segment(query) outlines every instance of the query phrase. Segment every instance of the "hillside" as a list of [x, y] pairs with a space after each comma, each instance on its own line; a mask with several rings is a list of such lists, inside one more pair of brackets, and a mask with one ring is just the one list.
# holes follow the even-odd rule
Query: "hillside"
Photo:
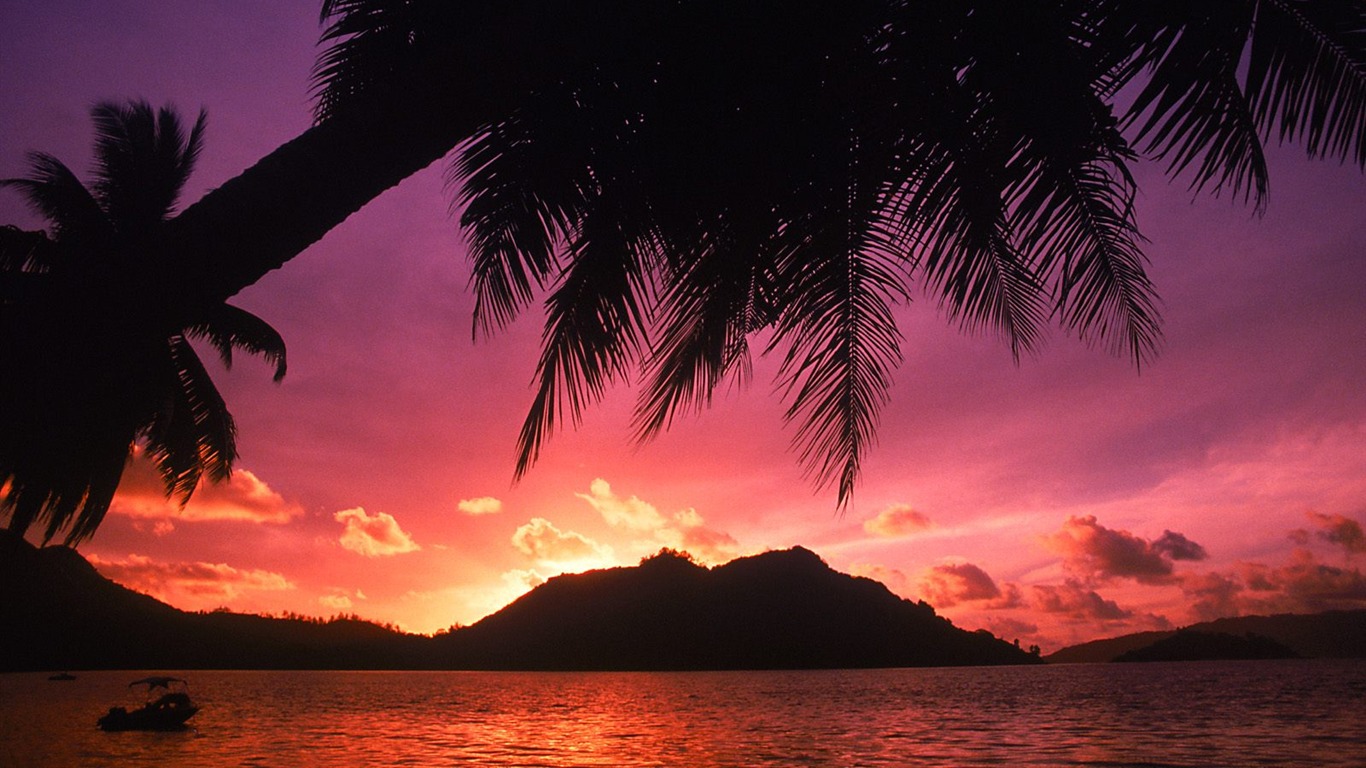
[[877, 582], [834, 572], [814, 554], [801, 548], [740, 559], [711, 570], [680, 557], [662, 554], [635, 566], [556, 577], [473, 626], [433, 638], [402, 634], [362, 621], [317, 622], [226, 613], [187, 613], [107, 580], [73, 550], [63, 547], [36, 548], [18, 536], [0, 532], [0, 671], [67, 669], [217, 668], [300, 669], [697, 669], [855, 667], [1032, 663], [1039, 660], [984, 632], [958, 630], [926, 605], [901, 600]]
[[234, 668], [406, 668], [422, 666], [430, 639], [392, 632], [369, 622], [342, 620], [325, 623], [229, 613], [187, 613], [107, 580], [74, 550], [64, 547], [37, 548], [7, 531], [0, 531], [0, 621], [6, 629], [0, 636], [0, 671], [59, 669]]
[[[1267, 638], [1306, 658], [1366, 658], [1366, 610], [1332, 611], [1315, 614], [1282, 614], [1270, 616], [1248, 616], [1224, 618], [1192, 625], [1182, 629], [1199, 633], [1244, 636], [1251, 634]], [[1145, 632], [1094, 641], [1064, 648], [1044, 658], [1048, 663], [1094, 663], [1111, 661], [1123, 654], [1138, 651], [1178, 634], [1175, 630], [1166, 632]]]
[[958, 629], [923, 603], [911, 603], [892, 594], [880, 583], [835, 572], [813, 553], [800, 547], [736, 560], [709, 570], [679, 556], [663, 552], [633, 568], [617, 568], [556, 577], [482, 621], [438, 640], [446, 656], [457, 666], [471, 668], [559, 669], [712, 669], [873, 667], [1031, 663], [1038, 659], [989, 634]]

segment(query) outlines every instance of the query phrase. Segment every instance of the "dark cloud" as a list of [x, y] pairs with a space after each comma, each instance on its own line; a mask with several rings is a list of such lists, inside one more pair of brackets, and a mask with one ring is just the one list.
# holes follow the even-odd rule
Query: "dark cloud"
[[1190, 540], [1183, 535], [1169, 530], [1164, 530], [1163, 535], [1151, 543], [1151, 547], [1153, 551], [1174, 561], [1182, 560], [1193, 561], [1208, 559], [1208, 554], [1204, 547], [1197, 543]]
[[1366, 553], [1366, 534], [1358, 521], [1340, 514], [1324, 514], [1311, 512], [1307, 514], [1311, 521], [1318, 525], [1317, 537], [1327, 542], [1341, 546], [1350, 554]]
[[1173, 560], [1199, 560], [1207, 557], [1206, 549], [1179, 533], [1166, 531], [1156, 541], [1148, 541], [1127, 531], [1110, 529], [1099, 524], [1094, 516], [1068, 518], [1061, 529], [1044, 540], [1047, 545], [1062, 555], [1067, 569], [1087, 581], [1127, 578], [1148, 584], [1166, 584], [1173, 580]]

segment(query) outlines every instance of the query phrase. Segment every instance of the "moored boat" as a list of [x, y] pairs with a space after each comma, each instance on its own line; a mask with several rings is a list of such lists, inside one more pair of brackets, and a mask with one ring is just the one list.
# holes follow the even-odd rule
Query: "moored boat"
[[98, 728], [107, 731], [168, 731], [185, 729], [187, 721], [200, 710], [189, 698], [186, 680], [164, 676], [153, 676], [134, 681], [128, 687], [146, 686], [146, 702], [139, 708], [131, 710], [124, 707], [111, 707], [108, 713], [97, 721]]

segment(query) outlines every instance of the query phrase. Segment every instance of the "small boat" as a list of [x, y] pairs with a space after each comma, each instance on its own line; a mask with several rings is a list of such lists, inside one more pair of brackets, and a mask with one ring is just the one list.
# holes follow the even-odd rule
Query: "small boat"
[[61, 672], [49, 676], [48, 681], [73, 681], [77, 677], [66, 672]]
[[104, 731], [172, 731], [186, 728], [186, 721], [197, 713], [199, 709], [189, 698], [186, 680], [165, 676], [154, 676], [133, 681], [128, 687], [146, 686], [146, 701], [141, 708], [129, 710], [124, 707], [112, 707], [107, 714], [98, 720], [97, 726]]

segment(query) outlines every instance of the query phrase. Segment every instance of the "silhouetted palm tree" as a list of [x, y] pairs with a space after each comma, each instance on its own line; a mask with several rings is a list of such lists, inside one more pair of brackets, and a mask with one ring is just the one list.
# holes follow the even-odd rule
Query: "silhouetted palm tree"
[[[646, 370], [638, 427], [645, 438], [665, 427], [680, 410], [704, 406], [718, 383], [747, 371], [748, 345], [759, 331], [784, 358], [781, 373], [804, 465], [847, 502], [901, 352], [890, 306], [923, 289], [968, 329], [997, 329], [1017, 355], [1030, 352], [1049, 322], [1142, 363], [1159, 345], [1158, 320], [1132, 212], [1131, 164], [1139, 155], [1158, 159], [1195, 187], [1266, 199], [1262, 138], [1300, 141], [1311, 155], [1366, 161], [1366, 6], [1355, 0], [1038, 0], [862, 0], [825, 4], [707, 0], [480, 0], [325, 0], [326, 43], [317, 71], [319, 124], [168, 222], [131, 289], [167, 329], [230, 296], [288, 260], [378, 193], [462, 144], [455, 168], [473, 253], [479, 327], [492, 332], [545, 293], [547, 320], [537, 391], [519, 441], [518, 473], [530, 466], [548, 434], [638, 367]], [[85, 281], [80, 306], [116, 301]]]
[[[217, 481], [228, 477], [236, 455], [234, 420], [188, 339], [197, 337], [210, 343], [230, 366], [234, 347], [273, 361], [277, 381], [286, 374], [285, 345], [277, 332], [256, 316], [223, 302], [203, 309], [170, 334], [141, 320], [147, 314], [131, 294], [117, 317], [86, 319], [20, 314], [31, 298], [64, 288], [63, 278], [72, 273], [99, 274], [120, 284], [119, 276], [143, 260], [173, 211], [201, 148], [206, 115], [202, 112], [187, 133], [175, 111], [136, 101], [126, 105], [100, 104], [91, 111], [96, 128], [94, 182], [88, 190], [64, 164], [49, 154], [32, 153], [28, 177], [0, 180], [0, 184], [18, 189], [51, 224], [52, 235], [6, 228], [0, 237], [1, 339], [7, 371], [22, 366], [28, 376], [5, 376], [0, 389], [6, 407], [0, 411], [0, 476], [5, 479], [3, 507], [9, 514], [8, 528], [22, 533], [35, 523], [45, 523], [45, 540], [67, 527], [67, 541], [77, 541], [93, 533], [108, 506], [135, 441], [141, 441], [165, 481], [168, 495], [186, 502], [204, 474]], [[83, 343], [71, 344], [71, 320], [90, 331]], [[21, 410], [15, 403], [46, 406]]]

